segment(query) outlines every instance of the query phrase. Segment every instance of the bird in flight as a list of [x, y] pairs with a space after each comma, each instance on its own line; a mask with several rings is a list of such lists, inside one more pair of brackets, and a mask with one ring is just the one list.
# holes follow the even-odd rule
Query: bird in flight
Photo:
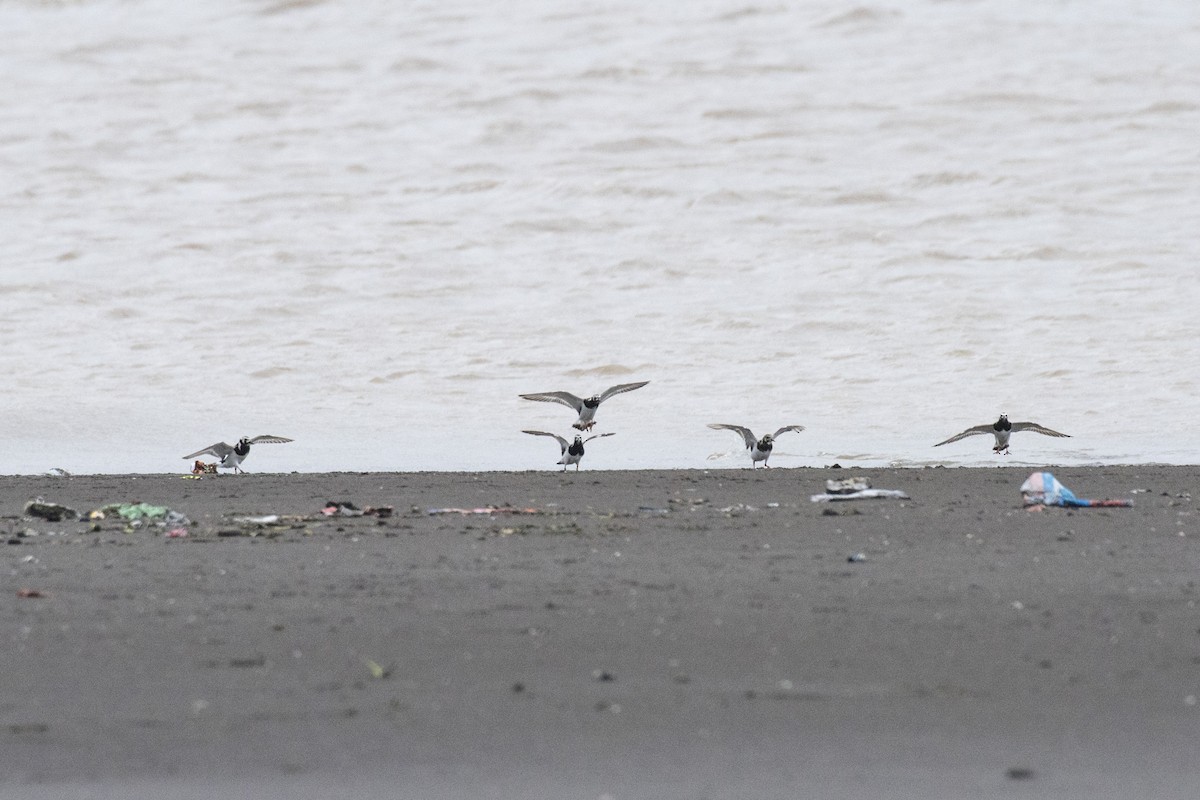
[[541, 402], [553, 402], [562, 404], [571, 408], [577, 412], [578, 418], [572, 427], [582, 431], [590, 431], [595, 424], [594, 416], [600, 404], [614, 395], [635, 390], [647, 385], [650, 381], [643, 381], [634, 383], [622, 384], [611, 387], [603, 392], [585, 399], [564, 391], [526, 394], [519, 395], [524, 399]]
[[1048, 436], [1069, 438], [1069, 435], [1052, 430], [1037, 423], [1027, 421], [1014, 423], [1009, 421], [1007, 415], [1002, 414], [996, 422], [972, 427], [935, 445], [940, 446], [963, 439], [970, 436], [992, 434], [995, 438], [995, 445], [992, 450], [999, 454], [1009, 454], [1009, 438], [1014, 433], [1024, 431], [1030, 431]]

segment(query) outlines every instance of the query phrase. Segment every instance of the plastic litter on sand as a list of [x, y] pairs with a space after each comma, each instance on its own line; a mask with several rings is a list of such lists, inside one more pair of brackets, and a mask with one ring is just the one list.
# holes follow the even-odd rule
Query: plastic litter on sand
[[1051, 473], [1043, 471], [1032, 473], [1020, 487], [1024, 503], [1031, 510], [1036, 510], [1046, 506], [1075, 507], [1131, 507], [1134, 501], [1122, 499], [1118, 500], [1110, 499], [1099, 500], [1078, 498]]

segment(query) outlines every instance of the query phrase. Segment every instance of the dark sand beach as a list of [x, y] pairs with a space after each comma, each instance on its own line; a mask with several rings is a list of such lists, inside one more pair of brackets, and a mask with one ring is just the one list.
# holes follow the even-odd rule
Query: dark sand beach
[[[1054, 469], [1079, 496], [1135, 499], [1135, 508], [1025, 511], [1017, 489], [1031, 469], [794, 470], [249, 475], [187, 480], [175, 475], [0, 478], [5, 533], [0, 708], [0, 798], [562, 798], [1194, 798], [1200, 795], [1200, 522], [1194, 504], [1199, 468], [1141, 466]], [[182, 539], [108, 518], [94, 523], [21, 518], [24, 504], [38, 496], [85, 511], [125, 500], [168, 505], [192, 520]], [[826, 479], [854, 476], [909, 493], [912, 499], [813, 504]], [[326, 500], [395, 508], [392, 517], [322, 517]], [[540, 513], [428, 514], [429, 508], [534, 508]], [[278, 524], [239, 523], [238, 516], [282, 515]]]

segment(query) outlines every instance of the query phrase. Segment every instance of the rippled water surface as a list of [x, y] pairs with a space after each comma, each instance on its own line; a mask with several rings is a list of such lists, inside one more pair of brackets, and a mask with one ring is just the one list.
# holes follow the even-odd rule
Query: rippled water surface
[[[237, 2], [210, 2], [11, 2], [0, 4], [5, 102], [0, 105], [0, 363], [6, 376], [3, 472], [158, 472], [182, 468], [181, 455], [217, 440], [272, 432], [297, 441], [255, 449], [249, 470], [554, 469], [558, 446], [521, 429], [570, 432], [568, 409], [518, 400], [517, 393], [564, 389], [583, 395], [632, 379], [652, 383], [603, 406], [596, 430], [619, 434], [590, 444], [584, 468], [746, 466], [735, 435], [705, 428], [705, 422], [738, 422], [762, 433], [793, 422], [808, 428], [780, 439], [773, 465], [1196, 462], [1200, 435], [1192, 421], [1200, 388], [1200, 7], [1190, 0], [1149, 3], [992, 0], [838, 3]], [[1003, 412], [1073, 434], [1070, 440], [1020, 434], [1011, 457], [994, 457], [984, 437], [932, 449], [932, 443]]]

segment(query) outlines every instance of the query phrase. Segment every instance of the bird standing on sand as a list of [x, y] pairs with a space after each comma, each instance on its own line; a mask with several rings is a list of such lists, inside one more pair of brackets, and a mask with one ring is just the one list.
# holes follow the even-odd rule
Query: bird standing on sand
[[731, 430], [737, 433], [742, 437], [747, 448], [751, 451], [752, 463], [752, 470], [757, 462], [762, 461], [765, 468], [769, 468], [768, 460], [772, 451], [774, 440], [783, 433], [791, 431], [799, 432], [805, 430], [804, 426], [798, 425], [790, 425], [782, 427], [773, 434], [767, 434], [757, 441], [751, 430], [745, 427], [729, 424], [713, 423], [708, 425], [709, 428]]
[[243, 437], [233, 447], [225, 442], [219, 442], [182, 458], [189, 460], [204, 455], [211, 455], [219, 459], [217, 468], [233, 469], [235, 474], [245, 472], [239, 467], [248, 455], [252, 444], [267, 443], [286, 443], [294, 441], [288, 438], [270, 435], [261, 435], [253, 438]]
[[556, 463], [563, 465], [563, 472], [567, 470], [567, 465], [574, 464], [579, 471], [579, 464], [584, 454], [584, 443], [594, 439], [615, 435], [611, 432], [591, 436], [584, 440], [580, 435], [576, 435], [574, 441], [569, 443], [566, 439], [553, 433], [531, 430], [522, 430], [526, 434], [552, 437], [558, 441], [561, 447], [562, 459]]
[[1013, 423], [1008, 420], [1007, 415], [1002, 414], [996, 422], [972, 427], [935, 445], [940, 446], [974, 435], [992, 434], [995, 438], [994, 452], [998, 453], [1009, 454], [1009, 440], [1012, 433], [1023, 431], [1030, 431], [1049, 436], [1069, 438], [1069, 435], [1055, 431], [1033, 422], [1019, 422]]
[[643, 381], [634, 383], [622, 384], [614, 386], [597, 395], [584, 399], [564, 391], [528, 394], [519, 395], [524, 399], [542, 402], [556, 402], [567, 406], [575, 410], [578, 414], [578, 420], [571, 426], [582, 431], [590, 431], [595, 423], [594, 419], [598, 406], [603, 402], [614, 395], [634, 390], [647, 385], [650, 381]]

